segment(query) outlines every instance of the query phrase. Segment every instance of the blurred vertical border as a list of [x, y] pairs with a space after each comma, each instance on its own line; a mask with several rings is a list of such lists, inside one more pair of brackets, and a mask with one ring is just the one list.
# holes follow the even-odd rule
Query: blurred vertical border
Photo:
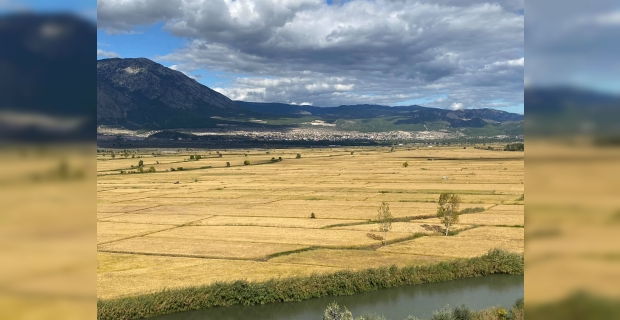
[[96, 315], [96, 186], [95, 179], [96, 95], [96, 1], [20, 1], [0, 0], [0, 242], [0, 319], [94, 319]]
[[525, 164], [526, 200], [525, 289], [526, 314], [528, 319], [620, 319], [620, 58], [620, 5], [617, 1], [529, 0], [525, 2], [525, 138], [527, 147]]

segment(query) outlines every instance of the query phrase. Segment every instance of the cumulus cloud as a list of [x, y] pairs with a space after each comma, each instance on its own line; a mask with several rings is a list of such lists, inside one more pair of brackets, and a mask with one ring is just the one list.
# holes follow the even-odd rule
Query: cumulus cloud
[[247, 75], [232, 81], [229, 86], [217, 90], [234, 99], [281, 102], [307, 101], [317, 106], [363, 103], [394, 104], [438, 94], [446, 96], [444, 101], [430, 102], [432, 106], [445, 108], [455, 101], [474, 107], [489, 106], [493, 100], [503, 99], [507, 106], [522, 103], [523, 75], [523, 1], [444, 0], [430, 1], [355, 0], [329, 6], [322, 0], [152, 0], [146, 6], [146, 0], [99, 0], [99, 27], [110, 32], [131, 32], [142, 26], [159, 22], [173, 35], [189, 39], [184, 46], [157, 59], [182, 66], [187, 73], [201, 69]]
[[117, 53], [109, 51], [106, 51], [101, 49], [97, 49], [97, 57], [108, 58], [116, 58], [120, 57]]
[[463, 109], [463, 105], [462, 103], [454, 102], [450, 104], [449, 109], [455, 110], [459, 110]]

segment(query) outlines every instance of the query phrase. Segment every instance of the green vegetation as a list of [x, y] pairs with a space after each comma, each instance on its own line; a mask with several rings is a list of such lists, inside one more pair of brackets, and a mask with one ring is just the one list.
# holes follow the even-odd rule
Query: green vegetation
[[250, 282], [243, 280], [231, 282], [219, 282], [210, 285], [166, 290], [151, 294], [107, 300], [98, 300], [98, 320], [117, 319], [133, 319], [185, 311], [238, 304], [249, 305], [291, 301], [299, 301], [319, 297], [348, 295], [404, 285], [449, 281], [455, 279], [501, 273], [506, 274], [524, 274], [524, 258], [522, 254], [511, 253], [497, 249], [493, 249], [483, 256], [467, 259], [458, 259], [433, 265], [400, 267], [395, 266], [355, 271], [345, 270], [330, 274], [319, 274], [290, 278], [278, 278], [263, 282]]
[[244, 163], [244, 165], [250, 165], [251, 164], [250, 160], [245, 160]]
[[[522, 298], [517, 300], [509, 311], [501, 307], [493, 307], [477, 311], [472, 310], [464, 305], [451, 309], [447, 306], [440, 310], [435, 311], [429, 320], [524, 320], [524, 301]], [[335, 302], [329, 304], [324, 312], [323, 320], [354, 320], [353, 315], [345, 306], [344, 311], [340, 312], [340, 306]], [[357, 320], [388, 320], [383, 316], [372, 313], [368, 313], [354, 319]], [[422, 320], [422, 319], [409, 315], [405, 320]], [[562, 319], [568, 319], [571, 317], [561, 318]], [[547, 319], [553, 319], [551, 317]]]
[[441, 193], [438, 203], [437, 216], [445, 227], [446, 231], [445, 235], [448, 236], [450, 226], [459, 222], [459, 208], [461, 201], [460, 196], [450, 193]]
[[484, 212], [485, 210], [485, 208], [483, 207], [475, 207], [471, 208], [466, 208], [460, 211], [460, 214], [466, 214], [475, 213]]
[[524, 143], [515, 143], [511, 144], [508, 144], [504, 149], [504, 151], [524, 151]]
[[392, 229], [391, 222], [393, 218], [393, 217], [390, 212], [389, 206], [386, 202], [382, 202], [381, 206], [380, 206], [377, 218], [377, 221], [379, 225], [379, 231], [384, 233], [382, 234], [384, 234], [382, 241], [383, 241], [383, 245], [386, 245], [387, 239], [387, 232]]
[[408, 167], [409, 166], [408, 162], [405, 162], [401, 165], [404, 167]]
[[300, 159], [301, 158], [301, 154], [298, 153], [296, 156], [297, 159]]

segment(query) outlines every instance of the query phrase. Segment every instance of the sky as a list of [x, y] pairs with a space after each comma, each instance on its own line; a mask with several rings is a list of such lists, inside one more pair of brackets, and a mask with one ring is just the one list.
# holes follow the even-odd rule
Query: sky
[[235, 100], [300, 104], [329, 107], [347, 104], [419, 105], [453, 109], [476, 108], [493, 108], [523, 114], [524, 62], [524, 9], [522, 0], [422, 0], [418, 1], [396, 0], [215, 0], [99, 0], [97, 4], [98, 32], [98, 59], [113, 57], [131, 58], [145, 57], [181, 72]]

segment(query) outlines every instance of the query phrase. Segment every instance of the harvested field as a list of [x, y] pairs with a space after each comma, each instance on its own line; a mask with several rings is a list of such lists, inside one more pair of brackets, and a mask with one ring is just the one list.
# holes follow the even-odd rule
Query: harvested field
[[[494, 151], [457, 147], [438, 147], [430, 149], [400, 147], [391, 153], [389, 147], [220, 150], [221, 159], [214, 150], [145, 150], [133, 152], [126, 159], [118, 149], [114, 160], [109, 154], [97, 156], [98, 271], [98, 297], [105, 299], [157, 291], [165, 287], [176, 288], [237, 279], [260, 280], [319, 272], [396, 265], [420, 265], [457, 258], [481, 255], [496, 247], [516, 252], [523, 252], [523, 228], [511, 227], [523, 224], [523, 153]], [[441, 226], [436, 215], [438, 197], [441, 192], [457, 192], [463, 200], [461, 209], [483, 207], [485, 211], [465, 214], [451, 230], [474, 228], [448, 237], [442, 236], [432, 229]], [[389, 245], [381, 247], [382, 234], [373, 222], [383, 201], [388, 202], [392, 216], [396, 219], [387, 235]], [[119, 173], [136, 169], [140, 159], [146, 168], [155, 167], [155, 173]], [[202, 155], [200, 161], [189, 161], [189, 155]], [[283, 157], [281, 162], [268, 161], [273, 157]], [[244, 166], [243, 160], [250, 160], [252, 165]], [[401, 166], [407, 160], [409, 167]]]

